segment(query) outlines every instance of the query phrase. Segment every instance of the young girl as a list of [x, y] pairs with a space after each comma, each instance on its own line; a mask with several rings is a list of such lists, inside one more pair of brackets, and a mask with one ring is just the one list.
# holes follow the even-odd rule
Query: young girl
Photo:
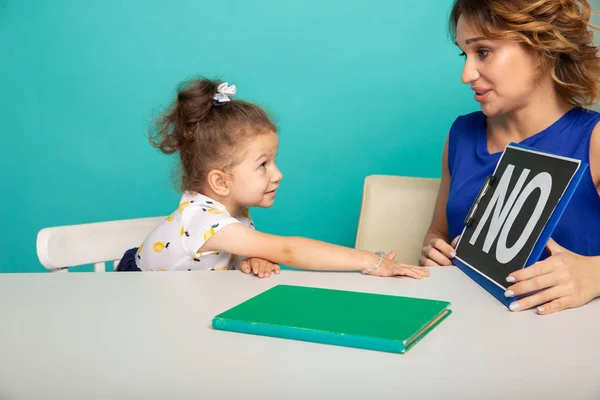
[[[274, 271], [278, 273], [279, 263], [298, 268], [316, 270], [359, 270], [366, 274], [385, 276], [403, 275], [418, 279], [430, 275], [424, 267], [406, 265], [393, 261], [394, 252], [384, 256], [304, 238], [275, 236], [256, 231], [249, 215], [249, 207], [269, 208], [273, 205], [282, 176], [275, 162], [278, 149], [277, 128], [261, 108], [245, 101], [231, 99], [236, 93], [235, 86], [203, 79], [192, 81], [181, 87], [173, 104], [157, 125], [157, 130], [151, 137], [151, 143], [165, 154], [179, 152], [182, 172], [181, 180], [182, 198], [176, 210], [146, 238], [139, 248], [127, 250], [117, 270], [174, 271], [240, 269], [240, 259], [252, 257], [271, 261], [265, 271], [260, 270], [260, 276], [267, 276]], [[247, 262], [241, 268], [246, 274], [250, 272]]]

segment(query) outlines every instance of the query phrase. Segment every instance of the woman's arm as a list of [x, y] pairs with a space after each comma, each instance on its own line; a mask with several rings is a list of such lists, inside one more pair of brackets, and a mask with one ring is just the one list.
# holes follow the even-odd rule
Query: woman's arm
[[600, 123], [598, 123], [592, 133], [590, 145], [590, 171], [597, 190], [600, 196]]
[[[364, 270], [375, 265], [380, 261], [380, 257], [369, 251], [358, 250], [301, 237], [285, 237], [267, 234], [253, 230], [241, 224], [230, 224], [222, 229], [206, 242], [199, 251], [223, 251], [247, 257], [256, 257], [266, 259], [276, 263], [303, 269], [339, 271]], [[384, 257], [380, 267], [373, 271], [373, 274], [384, 276], [403, 275], [419, 278], [429, 275], [428, 271], [421, 267], [405, 265]]]
[[449, 243], [447, 219], [446, 218], [446, 207], [449, 194], [450, 175], [448, 167], [448, 138], [444, 145], [442, 156], [442, 173], [440, 186], [435, 204], [434, 211], [430, 225], [424, 241], [424, 245], [429, 244], [434, 239], [439, 238]]
[[435, 204], [433, 216], [427, 233], [424, 238], [422, 254], [419, 261], [419, 265], [428, 266], [449, 265], [453, 263], [449, 260], [454, 257], [454, 250], [449, 243], [447, 219], [446, 218], [446, 207], [449, 195], [450, 177], [450, 173], [448, 167], [448, 139], [446, 139], [442, 155], [442, 174], [440, 186]]

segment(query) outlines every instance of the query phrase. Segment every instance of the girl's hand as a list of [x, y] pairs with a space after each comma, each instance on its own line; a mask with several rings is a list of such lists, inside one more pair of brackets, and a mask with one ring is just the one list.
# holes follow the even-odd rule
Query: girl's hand
[[600, 295], [600, 257], [588, 257], [579, 255], [569, 251], [557, 244], [554, 240], [550, 239], [546, 246], [550, 253], [550, 257], [531, 266], [512, 273], [506, 278], [507, 282], [517, 282], [508, 287], [505, 296], [512, 297], [538, 291], [511, 304], [510, 309], [514, 311], [519, 311], [538, 306], [536, 311], [541, 315], [549, 314], [569, 308], [580, 307]]
[[248, 258], [240, 261], [240, 270], [246, 274], [252, 273], [260, 278], [266, 277], [266, 278], [270, 277], [271, 273], [280, 274], [280, 268], [279, 264], [273, 263], [267, 260], [262, 259], [258, 258]]
[[409, 265], [394, 261], [396, 253], [395, 251], [390, 251], [384, 258], [380, 266], [366, 274], [384, 277], [399, 276], [405, 276], [417, 279], [430, 276], [429, 271], [425, 268], [417, 266]]

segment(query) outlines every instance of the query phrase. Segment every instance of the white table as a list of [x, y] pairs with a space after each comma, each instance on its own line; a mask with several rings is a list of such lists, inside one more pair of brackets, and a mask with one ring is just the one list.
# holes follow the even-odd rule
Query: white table
[[[319, 273], [286, 271], [269, 279], [254, 278], [237, 271], [185, 273], [95, 273], [1, 275], [0, 283], [0, 399], [318, 399], [322, 398], [371, 399], [505, 399], [510, 398], [547, 399], [600, 399], [600, 300], [581, 308], [543, 317], [532, 312], [512, 313], [456, 268], [432, 269], [432, 276], [426, 280], [368, 277], [355, 273]], [[217, 331], [210, 329], [211, 317], [279, 283], [292, 284], [439, 299], [451, 301], [453, 314], [404, 355]]]

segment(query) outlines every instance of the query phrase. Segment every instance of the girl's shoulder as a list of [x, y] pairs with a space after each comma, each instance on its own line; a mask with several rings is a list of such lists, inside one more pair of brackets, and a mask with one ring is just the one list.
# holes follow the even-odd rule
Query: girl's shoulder
[[221, 228], [231, 223], [240, 223], [253, 229], [255, 228], [248, 208], [242, 210], [241, 215], [231, 216], [223, 204], [205, 195], [198, 193], [184, 193], [177, 209], [173, 213], [170, 218], [178, 220], [182, 226], [196, 229]]

